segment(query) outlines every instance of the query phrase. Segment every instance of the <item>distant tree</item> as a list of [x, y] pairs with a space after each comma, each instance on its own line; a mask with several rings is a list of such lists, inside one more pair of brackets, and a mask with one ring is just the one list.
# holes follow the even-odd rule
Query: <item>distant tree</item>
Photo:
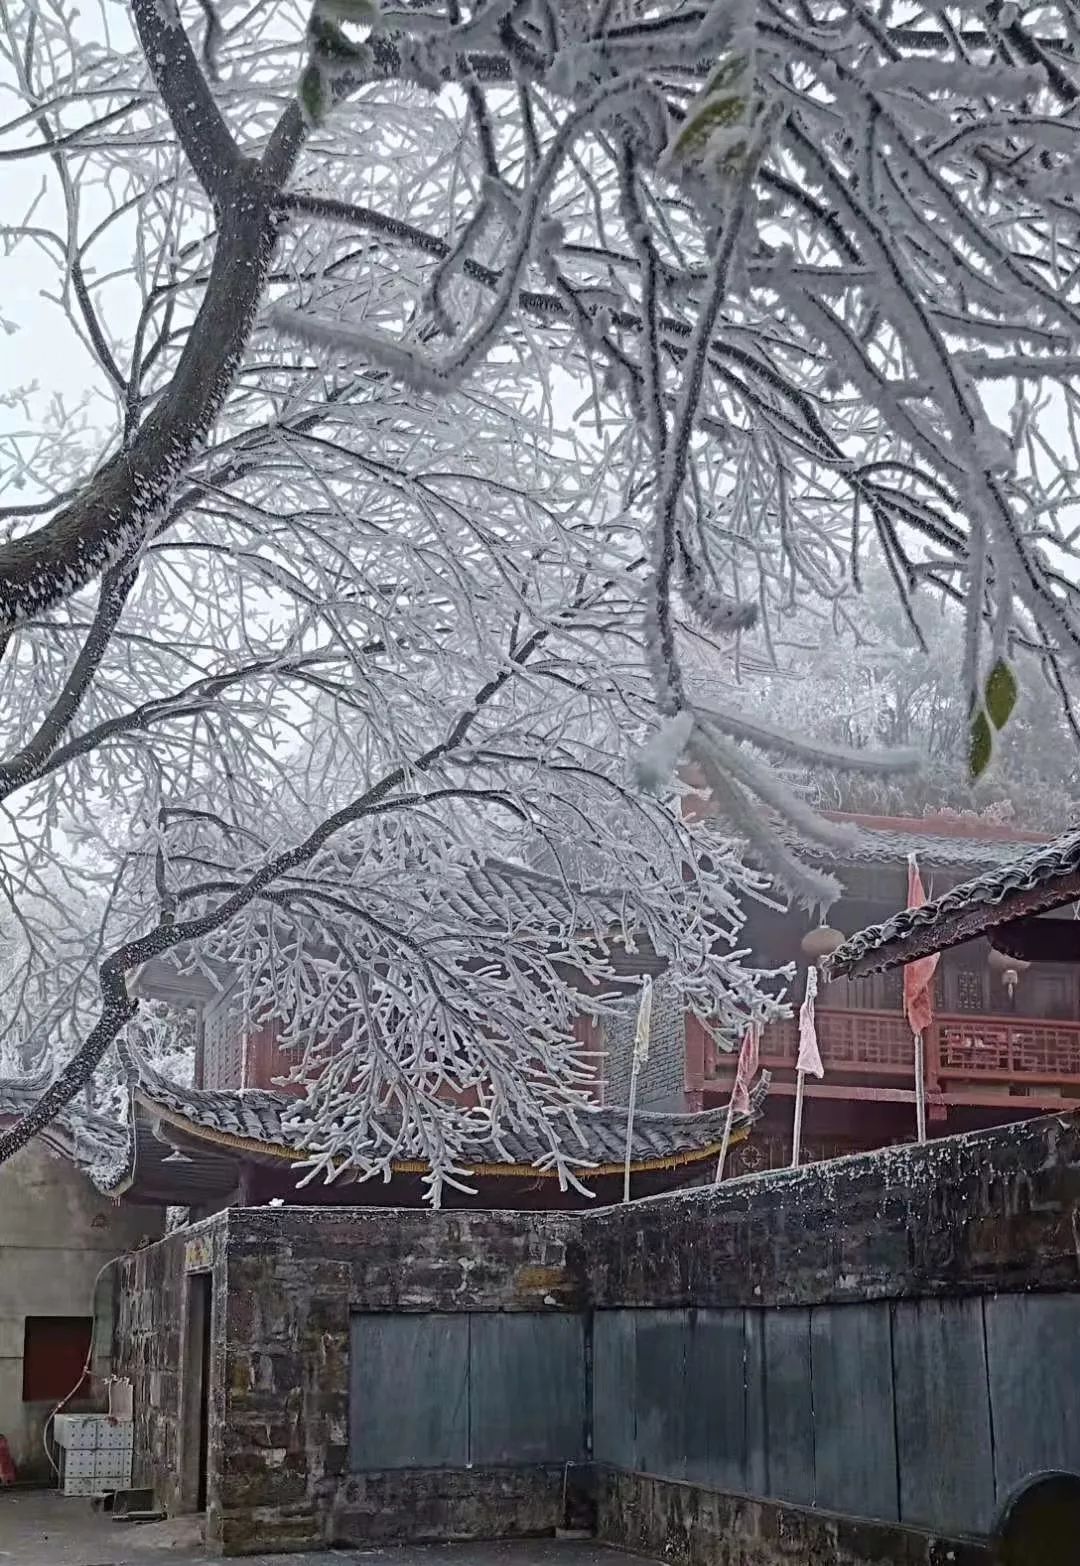
[[822, 766], [803, 776], [802, 785], [820, 808], [917, 815], [944, 809], [995, 813], [1020, 825], [1059, 831], [1080, 807], [1080, 758], [1057, 692], [1034, 659], [1021, 659], [1021, 696], [997, 747], [993, 765], [972, 785], [968, 764], [969, 710], [955, 674], [962, 655], [963, 616], [951, 600], [922, 591], [911, 603], [925, 645], [919, 645], [879, 559], [864, 564], [862, 596], [848, 626], [802, 615], [787, 625], [777, 673], [763, 681], [760, 673], [747, 684], [747, 702], [756, 706], [766, 699], [775, 721], [793, 726], [800, 723], [824, 743], [859, 749], [914, 746], [925, 758], [917, 773], [876, 777]]

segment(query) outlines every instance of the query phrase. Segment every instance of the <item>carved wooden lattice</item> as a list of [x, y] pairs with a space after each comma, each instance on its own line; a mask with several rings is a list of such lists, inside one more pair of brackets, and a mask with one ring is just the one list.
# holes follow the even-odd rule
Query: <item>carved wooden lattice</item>
[[962, 1012], [982, 1013], [985, 1009], [984, 986], [984, 974], [977, 970], [963, 969], [956, 972], [956, 996], [957, 1008]]
[[[822, 1011], [817, 1012], [818, 1040], [824, 1066], [845, 1066], [856, 1070], [866, 1067], [889, 1068], [894, 1067], [908, 1074], [913, 1068], [914, 1058], [911, 1032], [902, 1014], [882, 1011]], [[762, 1042], [762, 1057], [766, 1064], [782, 1067], [793, 1065], [797, 1054], [797, 1022], [793, 1019], [774, 1024], [767, 1029]]]
[[[1025, 1081], [1080, 1081], [1080, 1024], [948, 1015], [937, 1017], [941, 1072], [961, 1077], [975, 1078], [991, 1074]], [[902, 1015], [871, 1011], [818, 1011], [817, 1018], [819, 1043], [825, 1068], [909, 1076], [914, 1064], [912, 1036]], [[792, 1019], [769, 1026], [762, 1041], [762, 1064], [781, 1071], [793, 1069], [797, 1053], [797, 1021]]]
[[244, 1086], [244, 1046], [245, 1042], [243, 993], [242, 986], [236, 986], [223, 1000], [207, 1011], [204, 1024], [203, 1061], [203, 1086], [209, 1089], [238, 1089]]
[[942, 1018], [940, 1029], [940, 1054], [942, 1070], [973, 1076], [992, 1073], [1014, 1078], [1032, 1078], [1047, 1082], [1080, 1079], [1080, 1027], [1074, 1024], [1057, 1025], [1024, 1021], [980, 1019], [976, 1022]]

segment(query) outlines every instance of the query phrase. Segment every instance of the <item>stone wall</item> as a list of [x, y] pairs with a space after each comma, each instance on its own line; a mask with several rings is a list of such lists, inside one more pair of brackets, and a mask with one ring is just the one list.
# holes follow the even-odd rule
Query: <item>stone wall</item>
[[598, 1527], [604, 1538], [688, 1566], [737, 1561], [740, 1566], [872, 1566], [924, 1566], [989, 1559], [986, 1547], [963, 1539], [988, 1534], [1004, 1498], [1023, 1476], [1053, 1466], [1080, 1472], [1080, 1433], [1073, 1391], [1080, 1373], [1080, 1119], [1055, 1116], [1002, 1129], [759, 1176], [597, 1213], [585, 1221], [587, 1286], [594, 1317], [594, 1452], [598, 1462]]
[[93, 1370], [98, 1392], [109, 1367], [115, 1276], [105, 1265], [141, 1240], [161, 1234], [160, 1214], [137, 1207], [120, 1208], [95, 1190], [85, 1176], [66, 1159], [54, 1155], [39, 1141], [33, 1142], [0, 1167], [0, 1432], [6, 1436], [20, 1479], [48, 1479], [51, 1470], [43, 1446], [43, 1429], [58, 1399], [23, 1402], [23, 1355], [26, 1317], [95, 1317]]
[[1080, 1116], [1052, 1116], [969, 1135], [904, 1146], [786, 1171], [775, 1171], [601, 1211], [584, 1218], [590, 1302], [596, 1306], [787, 1306], [1008, 1291], [1076, 1289], [1080, 1275]]
[[978, 1542], [936, 1537], [930, 1533], [811, 1511], [638, 1474], [601, 1469], [596, 1484], [597, 1532], [604, 1539], [675, 1566], [993, 1566], [991, 1550]]
[[[191, 1442], [197, 1439], [197, 1430], [189, 1430], [185, 1449], [183, 1393], [184, 1349], [188, 1307], [188, 1280], [195, 1272], [186, 1265], [197, 1257], [201, 1269], [208, 1259], [217, 1302], [223, 1298], [225, 1281], [225, 1215], [219, 1215], [173, 1235], [125, 1260], [121, 1273], [113, 1356], [118, 1371], [132, 1379], [135, 1428], [133, 1485], [153, 1487], [171, 1514], [193, 1509], [194, 1498], [184, 1490], [185, 1462], [192, 1461]], [[215, 1440], [224, 1399], [224, 1319], [220, 1308], [211, 1316], [214, 1347], [211, 1363], [211, 1440]]]
[[[905, 1566], [976, 1566], [983, 1550], [892, 1523], [838, 1520], [823, 1510], [732, 1495], [737, 1485], [648, 1469], [639, 1441], [599, 1470], [553, 1467], [349, 1471], [349, 1321], [354, 1312], [602, 1312], [649, 1317], [682, 1364], [687, 1390], [659, 1370], [646, 1388], [652, 1432], [671, 1401], [695, 1408], [682, 1333], [712, 1327], [711, 1315], [746, 1313], [748, 1341], [762, 1319], [860, 1304], [850, 1319], [880, 1307], [885, 1320], [923, 1310], [904, 1302], [1014, 1296], [1019, 1306], [1035, 1290], [1050, 1313], [1059, 1295], [1071, 1310], [1080, 1280], [1080, 1123], [1075, 1117], [1049, 1117], [989, 1133], [856, 1157], [585, 1214], [303, 1208], [235, 1209], [165, 1242], [129, 1264], [119, 1367], [135, 1376], [145, 1476], [168, 1501], [182, 1455], [179, 1374], [187, 1246], [214, 1272], [215, 1314], [208, 1512], [212, 1540], [229, 1554], [403, 1537], [464, 1537], [545, 1531], [597, 1515], [604, 1536], [690, 1566], [737, 1559], [741, 1566], [860, 1566], [889, 1561]], [[599, 1317], [592, 1336], [594, 1388], [601, 1386]], [[1053, 1466], [1060, 1435], [1048, 1426], [1045, 1466]], [[741, 1553], [724, 1555], [720, 1540], [736, 1537]], [[749, 1468], [744, 1490], [761, 1495]]]
[[562, 1476], [533, 1472], [531, 1479], [471, 1470], [467, 1478], [407, 1470], [351, 1476], [348, 1472], [349, 1341], [351, 1312], [399, 1310], [576, 1310], [583, 1304], [581, 1279], [570, 1263], [576, 1220], [564, 1214], [390, 1212], [360, 1209], [235, 1209], [228, 1213], [222, 1432], [211, 1490], [210, 1535], [229, 1551], [306, 1547], [330, 1540], [345, 1543], [392, 1536], [395, 1529], [428, 1537], [547, 1531], [563, 1521]]
[[325, 1537], [339, 1542], [358, 1544], [461, 1541], [550, 1535], [557, 1527], [592, 1532], [595, 1524], [592, 1473], [586, 1469], [569, 1469], [563, 1464], [518, 1468], [502, 1467], [458, 1469], [393, 1470], [344, 1476], [331, 1490], [324, 1516]]

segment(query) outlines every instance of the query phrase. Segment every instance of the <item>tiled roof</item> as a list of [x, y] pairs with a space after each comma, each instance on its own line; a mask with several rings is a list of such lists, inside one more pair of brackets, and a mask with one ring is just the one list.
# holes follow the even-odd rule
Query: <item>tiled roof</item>
[[[45, 1134], [44, 1139], [86, 1173], [97, 1187], [104, 1192], [111, 1191], [124, 1181], [131, 1169], [132, 1143], [130, 1128], [127, 1123], [114, 1121], [88, 1111], [77, 1101], [72, 1101], [57, 1115]], [[16, 1078], [0, 1078], [0, 1120], [16, 1122], [28, 1112], [49, 1084], [50, 1074], [42, 1073]]]
[[871, 828], [850, 817], [832, 816], [851, 827], [851, 847], [841, 850], [802, 840], [792, 845], [805, 859], [839, 869], [845, 866], [884, 864], [903, 865], [910, 854], [915, 853], [922, 864], [944, 868], [993, 870], [1009, 866], [1031, 850], [1030, 838], [1022, 834], [1014, 838], [969, 836], [925, 829], [914, 830], [905, 825], [903, 830]]
[[[797, 833], [777, 817], [773, 827], [786, 841], [788, 848], [802, 859], [839, 872], [845, 867], [882, 864], [902, 865], [912, 852], [929, 866], [973, 871], [1001, 867], [1027, 852], [1040, 838], [1035, 834], [1001, 823], [942, 813], [921, 817], [872, 816], [847, 812], [821, 811], [821, 816], [839, 830], [844, 841], [823, 844]], [[685, 781], [704, 789], [704, 780], [690, 769]]]
[[[102, 1193], [121, 1193], [139, 1176], [135, 1151], [143, 1162], [155, 1143], [149, 1129], [164, 1121], [161, 1133], [167, 1142], [169, 1130], [206, 1142], [208, 1151], [296, 1161], [304, 1153], [311, 1112], [294, 1096], [261, 1090], [232, 1091], [189, 1088], [161, 1076], [141, 1060], [133, 1059], [135, 1106], [131, 1123], [117, 1124], [69, 1104], [46, 1133], [46, 1140], [81, 1168]], [[644, 1111], [635, 1114], [631, 1162], [634, 1167], [683, 1164], [707, 1157], [722, 1141], [727, 1106], [695, 1114], [674, 1114]], [[624, 1164], [627, 1107], [609, 1106], [578, 1116], [578, 1132], [568, 1122], [564, 1142], [568, 1157], [596, 1167], [579, 1170], [581, 1178]], [[479, 1141], [468, 1151], [476, 1169], [496, 1176], [535, 1167], [551, 1151], [537, 1134], [505, 1132], [500, 1150], [491, 1140]], [[30, 1109], [47, 1084], [47, 1077], [0, 1080], [0, 1118], [18, 1119]], [[740, 1140], [760, 1115], [768, 1089], [768, 1074], [764, 1072], [751, 1094], [751, 1114], [733, 1116], [732, 1133]]]
[[[889, 919], [850, 936], [826, 964], [831, 976], [843, 976], [858, 966], [860, 974], [880, 970], [920, 954], [906, 949], [899, 951], [900, 944], [918, 935], [921, 950], [934, 951], [933, 938], [949, 923], [953, 925], [959, 916], [984, 910], [986, 927], [995, 924], [1013, 898], [1042, 889], [1046, 894], [1042, 907], [1053, 907], [1058, 885], [1080, 873], [1080, 831], [1075, 831], [1013, 857], [1007, 863], [959, 885], [918, 909], [903, 909]], [[942, 942], [942, 946], [973, 938], [979, 930], [970, 929]], [[1074, 890], [1062, 886], [1058, 902], [1070, 901], [1076, 894]]]
[[458, 867], [447, 875], [437, 895], [443, 895], [455, 910], [476, 923], [501, 925], [501, 916], [507, 911], [518, 917], [534, 917], [539, 910], [549, 914], [555, 928], [562, 928], [571, 910], [592, 924], [619, 920], [625, 908], [626, 888], [574, 885], [559, 877], [541, 870], [488, 856], [474, 863]]
[[1042, 845], [1052, 836], [1045, 831], [1028, 830], [1011, 822], [969, 812], [939, 809], [917, 816], [871, 813], [859, 811], [825, 810], [826, 818], [835, 821], [845, 821], [868, 830], [909, 834], [936, 839], [967, 839], [1016, 845]]
[[[301, 1099], [265, 1090], [225, 1091], [181, 1087], [142, 1066], [135, 1097], [149, 1110], [165, 1111], [171, 1122], [243, 1150], [248, 1143], [252, 1152], [265, 1147], [267, 1154], [295, 1158], [304, 1154], [310, 1123], [310, 1112]], [[690, 1114], [639, 1111], [634, 1117], [631, 1164], [686, 1161], [717, 1147], [722, 1139], [727, 1107]], [[606, 1106], [578, 1116], [577, 1130], [568, 1122], [563, 1144], [569, 1157], [603, 1168], [622, 1164], [625, 1157], [627, 1114], [626, 1106]], [[547, 1143], [536, 1133], [506, 1130], [501, 1137], [501, 1149], [490, 1139], [479, 1140], [467, 1152], [473, 1166], [493, 1174], [534, 1166], [551, 1154]], [[769, 1080], [765, 1073], [751, 1094], [751, 1114], [733, 1117], [733, 1132], [744, 1132], [761, 1114]]]

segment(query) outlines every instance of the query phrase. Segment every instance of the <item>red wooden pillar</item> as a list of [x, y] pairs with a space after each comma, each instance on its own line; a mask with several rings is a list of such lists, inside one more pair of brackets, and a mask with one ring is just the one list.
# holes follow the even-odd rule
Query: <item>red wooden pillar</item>
[[711, 1042], [703, 1023], [691, 1013], [686, 1013], [684, 1025], [685, 1053], [684, 1088], [685, 1110], [689, 1113], [695, 1113], [704, 1108], [704, 1091], [706, 1079], [706, 1063]]

